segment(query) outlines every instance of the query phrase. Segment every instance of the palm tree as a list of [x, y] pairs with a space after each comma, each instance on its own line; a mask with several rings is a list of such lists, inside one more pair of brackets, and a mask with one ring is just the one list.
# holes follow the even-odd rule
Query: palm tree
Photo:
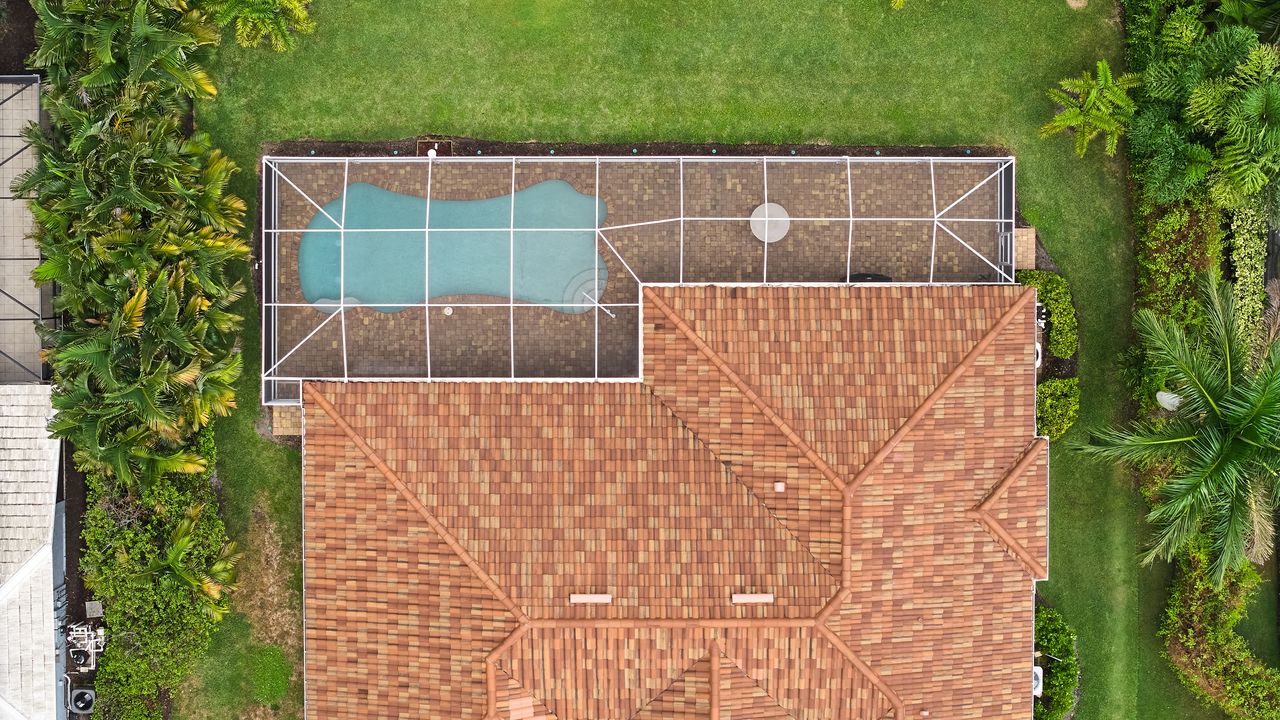
[[1280, 343], [1272, 342], [1259, 362], [1250, 362], [1250, 344], [1236, 316], [1231, 286], [1210, 275], [1202, 287], [1204, 321], [1189, 331], [1147, 309], [1140, 310], [1134, 322], [1154, 369], [1168, 373], [1168, 387], [1181, 401], [1169, 418], [1136, 422], [1124, 428], [1100, 431], [1081, 449], [1090, 455], [1147, 469], [1159, 468], [1167, 474], [1148, 519], [1155, 529], [1154, 541], [1143, 562], [1157, 558], [1170, 559], [1203, 533], [1210, 547], [1212, 577], [1220, 586], [1226, 574], [1250, 561], [1263, 562], [1271, 554], [1280, 467]]
[[296, 39], [292, 32], [309, 33], [315, 29], [315, 22], [310, 18], [307, 8], [307, 0], [207, 0], [201, 5], [210, 11], [219, 25], [225, 25], [234, 21], [236, 41], [241, 47], [255, 47], [265, 39], [269, 41], [274, 51], [281, 52], [292, 50], [296, 45]]
[[33, 6], [39, 16], [39, 44], [31, 60], [35, 67], [47, 69], [51, 85], [72, 88], [85, 102], [114, 97], [122, 85], [129, 89], [179, 88], [191, 97], [207, 97], [216, 94], [216, 90], [206, 72], [189, 58], [199, 47], [216, 44], [219, 38], [218, 30], [201, 10], [188, 8], [184, 0], [105, 0], [89, 3], [52, 2], [48, 0], [33, 0]]
[[60, 327], [41, 329], [48, 346], [45, 357], [54, 369], [56, 418], [50, 427], [56, 436], [73, 441], [80, 466], [110, 476], [130, 493], [168, 472], [198, 472], [204, 461], [184, 448], [191, 434], [234, 407], [234, 383], [241, 371], [237, 336], [242, 318], [230, 310], [245, 288], [228, 276], [227, 264], [248, 257], [249, 247], [236, 235], [243, 227], [244, 201], [225, 191], [236, 167], [201, 134], [182, 139], [176, 115], [114, 113], [106, 121], [70, 102], [54, 101], [50, 107], [59, 127], [73, 128], [64, 138], [32, 128], [27, 135], [40, 151], [41, 162], [17, 181], [17, 189], [34, 195], [35, 237], [46, 259], [34, 272], [35, 281], [60, 285], [54, 308], [68, 318]]
[[196, 505], [191, 508], [170, 533], [167, 546], [134, 580], [140, 584], [154, 582], [166, 587], [190, 592], [197, 601], [205, 614], [215, 620], [220, 620], [229, 609], [229, 597], [236, 589], [237, 566], [243, 554], [237, 551], [234, 541], [224, 544], [206, 568], [193, 567], [187, 556], [197, 541], [196, 529], [204, 506]]
[[1140, 84], [1140, 75], [1130, 73], [1114, 76], [1106, 60], [1098, 60], [1096, 77], [1086, 70], [1079, 78], [1068, 78], [1059, 82], [1060, 87], [1048, 91], [1047, 96], [1062, 108], [1054, 117], [1040, 129], [1040, 137], [1047, 137], [1069, 130], [1075, 132], [1075, 152], [1080, 157], [1084, 157], [1090, 142], [1100, 134], [1106, 134], [1106, 155], [1115, 156], [1120, 136], [1124, 133], [1137, 107], [1127, 92]]
[[1280, 39], [1280, 0], [1221, 0], [1211, 20], [1219, 27], [1242, 25], [1253, 29], [1263, 41], [1273, 43]]

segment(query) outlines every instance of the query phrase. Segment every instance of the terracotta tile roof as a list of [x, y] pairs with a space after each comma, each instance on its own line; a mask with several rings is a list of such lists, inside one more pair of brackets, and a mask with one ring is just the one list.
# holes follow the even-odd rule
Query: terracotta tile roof
[[[1047, 449], [1034, 438], [1033, 295], [1012, 286], [752, 287], [648, 287], [644, 289], [643, 383], [401, 383], [308, 384], [305, 389], [305, 580], [307, 715], [314, 718], [429, 716], [533, 719], [820, 718], [1000, 718], [1028, 718], [1033, 582], [1047, 566]], [[734, 604], [737, 593], [772, 594], [773, 603]], [[606, 604], [571, 604], [571, 594], [610, 595]]]

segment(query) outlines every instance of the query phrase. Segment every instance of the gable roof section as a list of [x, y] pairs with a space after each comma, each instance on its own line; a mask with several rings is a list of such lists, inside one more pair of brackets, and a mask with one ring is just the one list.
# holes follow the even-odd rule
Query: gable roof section
[[55, 718], [56, 689], [54, 633], [52, 536], [60, 442], [49, 437], [46, 427], [52, 413], [50, 387], [41, 385], [0, 385], [0, 717], [39, 720]]
[[[1033, 294], [1018, 287], [645, 287], [644, 383], [473, 383], [306, 385], [307, 714], [314, 717], [356, 717], [344, 697], [390, 716], [405, 712], [496, 718], [842, 718], [880, 720], [891, 717], [1019, 718], [1030, 714], [1028, 683], [1033, 583], [1047, 564], [1045, 448], [1034, 436]], [[418, 679], [396, 695], [394, 665], [431, 668], [438, 697]], [[773, 604], [733, 605], [730, 595], [774, 593]], [[609, 593], [608, 605], [570, 604], [572, 593]], [[359, 670], [340, 658], [365, 654], [376, 652]]]

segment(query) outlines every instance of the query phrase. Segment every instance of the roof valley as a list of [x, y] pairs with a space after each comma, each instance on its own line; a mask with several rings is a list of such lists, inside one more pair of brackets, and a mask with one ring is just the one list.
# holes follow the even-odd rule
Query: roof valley
[[643, 291], [645, 296], [698, 350], [727, 379], [773, 424], [794, 447], [798, 450], [839, 490], [844, 490], [846, 485], [837, 472], [766, 402], [764, 398], [700, 337], [696, 331], [653, 289], [646, 286]]
[[1029, 288], [1022, 292], [962, 359], [942, 380], [916, 409], [843, 489], [847, 497], [872, 474], [954, 385], [963, 377], [984, 352], [1013, 321], [1024, 307], [1035, 297], [1035, 289]]
[[747, 492], [763, 511], [773, 518], [777, 525], [791, 537], [838, 586], [843, 584], [841, 575], [832, 573], [831, 568], [813, 552], [811, 545], [803, 540], [750, 486], [735, 474], [731, 468], [732, 463], [721, 458], [686, 421], [658, 395], [652, 387], [646, 387], [654, 403], [664, 409], [673, 419], [693, 440], [718, 462], [723, 465], [726, 475]]

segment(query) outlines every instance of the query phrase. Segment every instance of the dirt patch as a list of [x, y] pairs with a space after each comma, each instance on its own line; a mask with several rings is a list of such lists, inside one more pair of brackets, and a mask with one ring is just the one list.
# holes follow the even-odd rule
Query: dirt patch
[[176, 716], [185, 720], [207, 720], [210, 716], [209, 708], [204, 707], [197, 703], [193, 703], [189, 699], [203, 697], [204, 682], [200, 672], [192, 672], [187, 675], [182, 684], [174, 695], [176, 696], [171, 708], [176, 711]]
[[274, 720], [277, 716], [276, 712], [267, 706], [259, 705], [250, 709], [242, 716], [243, 720]]
[[1088, 5], [1088, 0], [1066, 0], [1069, 7], [1076, 10], [1080, 10], [1086, 8]]
[[235, 607], [248, 618], [252, 627], [252, 637], [255, 642], [280, 646], [293, 659], [301, 658], [301, 615], [290, 584], [293, 566], [299, 559], [284, 549], [275, 523], [268, 508], [268, 499], [265, 491], [260, 491], [255, 498], [246, 540], [245, 556], [240, 567], [240, 588], [235, 601]]

